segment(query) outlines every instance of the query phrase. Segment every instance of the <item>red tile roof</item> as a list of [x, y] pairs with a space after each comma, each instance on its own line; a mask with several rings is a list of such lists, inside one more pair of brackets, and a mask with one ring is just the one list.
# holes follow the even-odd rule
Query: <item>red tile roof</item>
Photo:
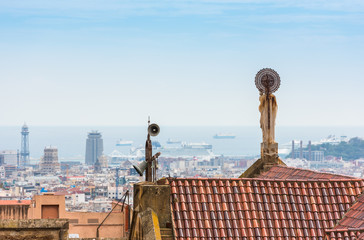
[[362, 194], [345, 215], [335, 228], [336, 229], [360, 228], [364, 229], [364, 194]]
[[332, 236], [336, 236], [340, 235], [344, 238], [344, 234], [351, 234], [357, 236], [361, 235], [363, 237], [361, 238], [356, 238], [359, 239], [364, 239], [364, 194], [362, 194], [358, 199], [351, 207], [350, 209], [333, 229], [329, 231], [327, 231], [327, 235], [331, 237]]
[[357, 179], [357, 178], [349, 176], [341, 175], [336, 174], [326, 173], [310, 170], [284, 166], [282, 165], [275, 165], [266, 172], [261, 173], [258, 177], [259, 178], [267, 179], [298, 180], [319, 180], [347, 179]]
[[325, 235], [325, 229], [333, 228], [337, 222], [341, 219], [360, 194], [364, 192], [364, 181], [360, 179], [322, 180], [310, 181], [306, 180], [298, 181], [273, 180], [244, 178], [230, 179], [210, 179], [206, 178], [196, 179], [168, 178], [165, 182], [171, 186], [171, 207], [176, 239], [250, 239], [287, 239], [323, 239]]
[[31, 204], [31, 200], [0, 200], [0, 205], [29, 205]]
[[364, 239], [364, 228], [360, 229], [356, 229], [336, 230], [326, 230], [326, 235], [327, 235], [326, 239], [329, 240], [355, 240]]
[[71, 195], [65, 190], [61, 191], [54, 192], [54, 195]]

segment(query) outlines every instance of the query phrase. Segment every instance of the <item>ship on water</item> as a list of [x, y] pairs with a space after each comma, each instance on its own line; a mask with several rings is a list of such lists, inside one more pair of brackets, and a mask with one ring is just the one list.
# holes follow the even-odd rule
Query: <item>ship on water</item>
[[230, 133], [217, 133], [219, 134], [215, 134], [213, 137], [213, 138], [218, 139], [235, 139], [236, 136], [234, 134]]
[[125, 140], [119, 139], [121, 140], [117, 141], [116, 146], [131, 146], [133, 143], [134, 142], [129, 140]]
[[181, 141], [179, 140], [177, 140], [169, 138], [166, 142], [168, 144], [181, 144]]
[[[182, 142], [179, 144], [162, 146], [158, 141], [153, 141], [152, 144], [153, 151], [160, 152], [161, 152], [163, 157], [182, 157], [205, 156], [209, 156], [213, 155], [212, 149], [212, 145], [204, 142], [196, 142], [194, 143]], [[131, 149], [131, 154], [134, 155], [138, 155], [143, 156], [145, 153], [145, 149], [142, 145], [141, 147]]]
[[326, 144], [337, 145], [341, 143], [342, 142], [347, 142], [351, 139], [346, 136], [342, 136], [338, 137], [334, 135], [330, 135], [326, 138], [322, 139], [318, 142], [314, 142], [311, 144], [315, 145]]
[[188, 149], [212, 149], [212, 145], [204, 142], [196, 143], [191, 143], [183, 142], [181, 146], [183, 147], [181, 148]]
[[[210, 158], [215, 156], [212, 150], [213, 146], [211, 144], [204, 142], [185, 142], [174, 140], [168, 139], [167, 144], [162, 144], [157, 140], [152, 141], [152, 146], [153, 152], [161, 152], [163, 157], [173, 157], [171, 158], [179, 157], [190, 158], [194, 157], [205, 158]], [[110, 159], [110, 164], [115, 165], [119, 164], [128, 160], [142, 160], [145, 156], [145, 146], [142, 144], [137, 147], [124, 148], [115, 150], [109, 155]], [[129, 146], [134, 142], [121, 140], [117, 142], [117, 146]], [[128, 149], [128, 151], [125, 150]]]

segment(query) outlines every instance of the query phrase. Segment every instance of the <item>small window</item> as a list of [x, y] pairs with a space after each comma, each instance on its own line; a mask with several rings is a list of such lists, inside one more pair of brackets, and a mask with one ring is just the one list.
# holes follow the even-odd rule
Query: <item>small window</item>
[[97, 219], [88, 219], [88, 223], [97, 223], [100, 221]]
[[74, 224], [78, 224], [78, 219], [69, 219], [69, 223]]

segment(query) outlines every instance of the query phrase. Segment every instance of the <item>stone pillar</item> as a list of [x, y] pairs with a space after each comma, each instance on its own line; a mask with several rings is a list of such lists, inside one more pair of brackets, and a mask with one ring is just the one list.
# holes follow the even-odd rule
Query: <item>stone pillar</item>
[[134, 184], [134, 211], [141, 213], [149, 208], [155, 212], [159, 220], [159, 224], [161, 228], [167, 228], [171, 227], [172, 220], [171, 216], [170, 205], [170, 199], [171, 191], [169, 185], [157, 185], [156, 183], [144, 182]]
[[130, 235], [129, 239], [136, 240], [148, 239], [153, 240], [161, 240], [161, 230], [172, 229], [171, 202], [170, 198], [171, 194], [171, 189], [168, 184], [158, 185], [157, 183], [149, 182], [134, 183], [134, 209]]
[[274, 159], [278, 159], [278, 143], [263, 143], [265, 142], [261, 143], [261, 158], [266, 161], [267, 160]]

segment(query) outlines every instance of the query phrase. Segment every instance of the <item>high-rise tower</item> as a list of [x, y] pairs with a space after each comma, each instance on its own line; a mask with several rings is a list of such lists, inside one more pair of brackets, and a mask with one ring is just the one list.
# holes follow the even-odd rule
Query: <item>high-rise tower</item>
[[60, 165], [58, 161], [58, 151], [57, 147], [56, 147], [48, 146], [50, 147], [45, 147], [44, 151], [44, 155], [40, 162], [40, 169], [42, 172], [49, 173], [55, 173], [58, 171], [60, 171]]
[[103, 151], [103, 140], [101, 135], [102, 134], [96, 131], [91, 131], [93, 132], [88, 133], [88, 137], [86, 141], [86, 154], [85, 163], [88, 165], [93, 165], [95, 164], [97, 159], [102, 155]]
[[21, 138], [21, 149], [20, 156], [21, 158], [19, 164], [21, 166], [29, 165], [29, 133], [28, 126], [24, 123], [23, 127], [22, 125]]

